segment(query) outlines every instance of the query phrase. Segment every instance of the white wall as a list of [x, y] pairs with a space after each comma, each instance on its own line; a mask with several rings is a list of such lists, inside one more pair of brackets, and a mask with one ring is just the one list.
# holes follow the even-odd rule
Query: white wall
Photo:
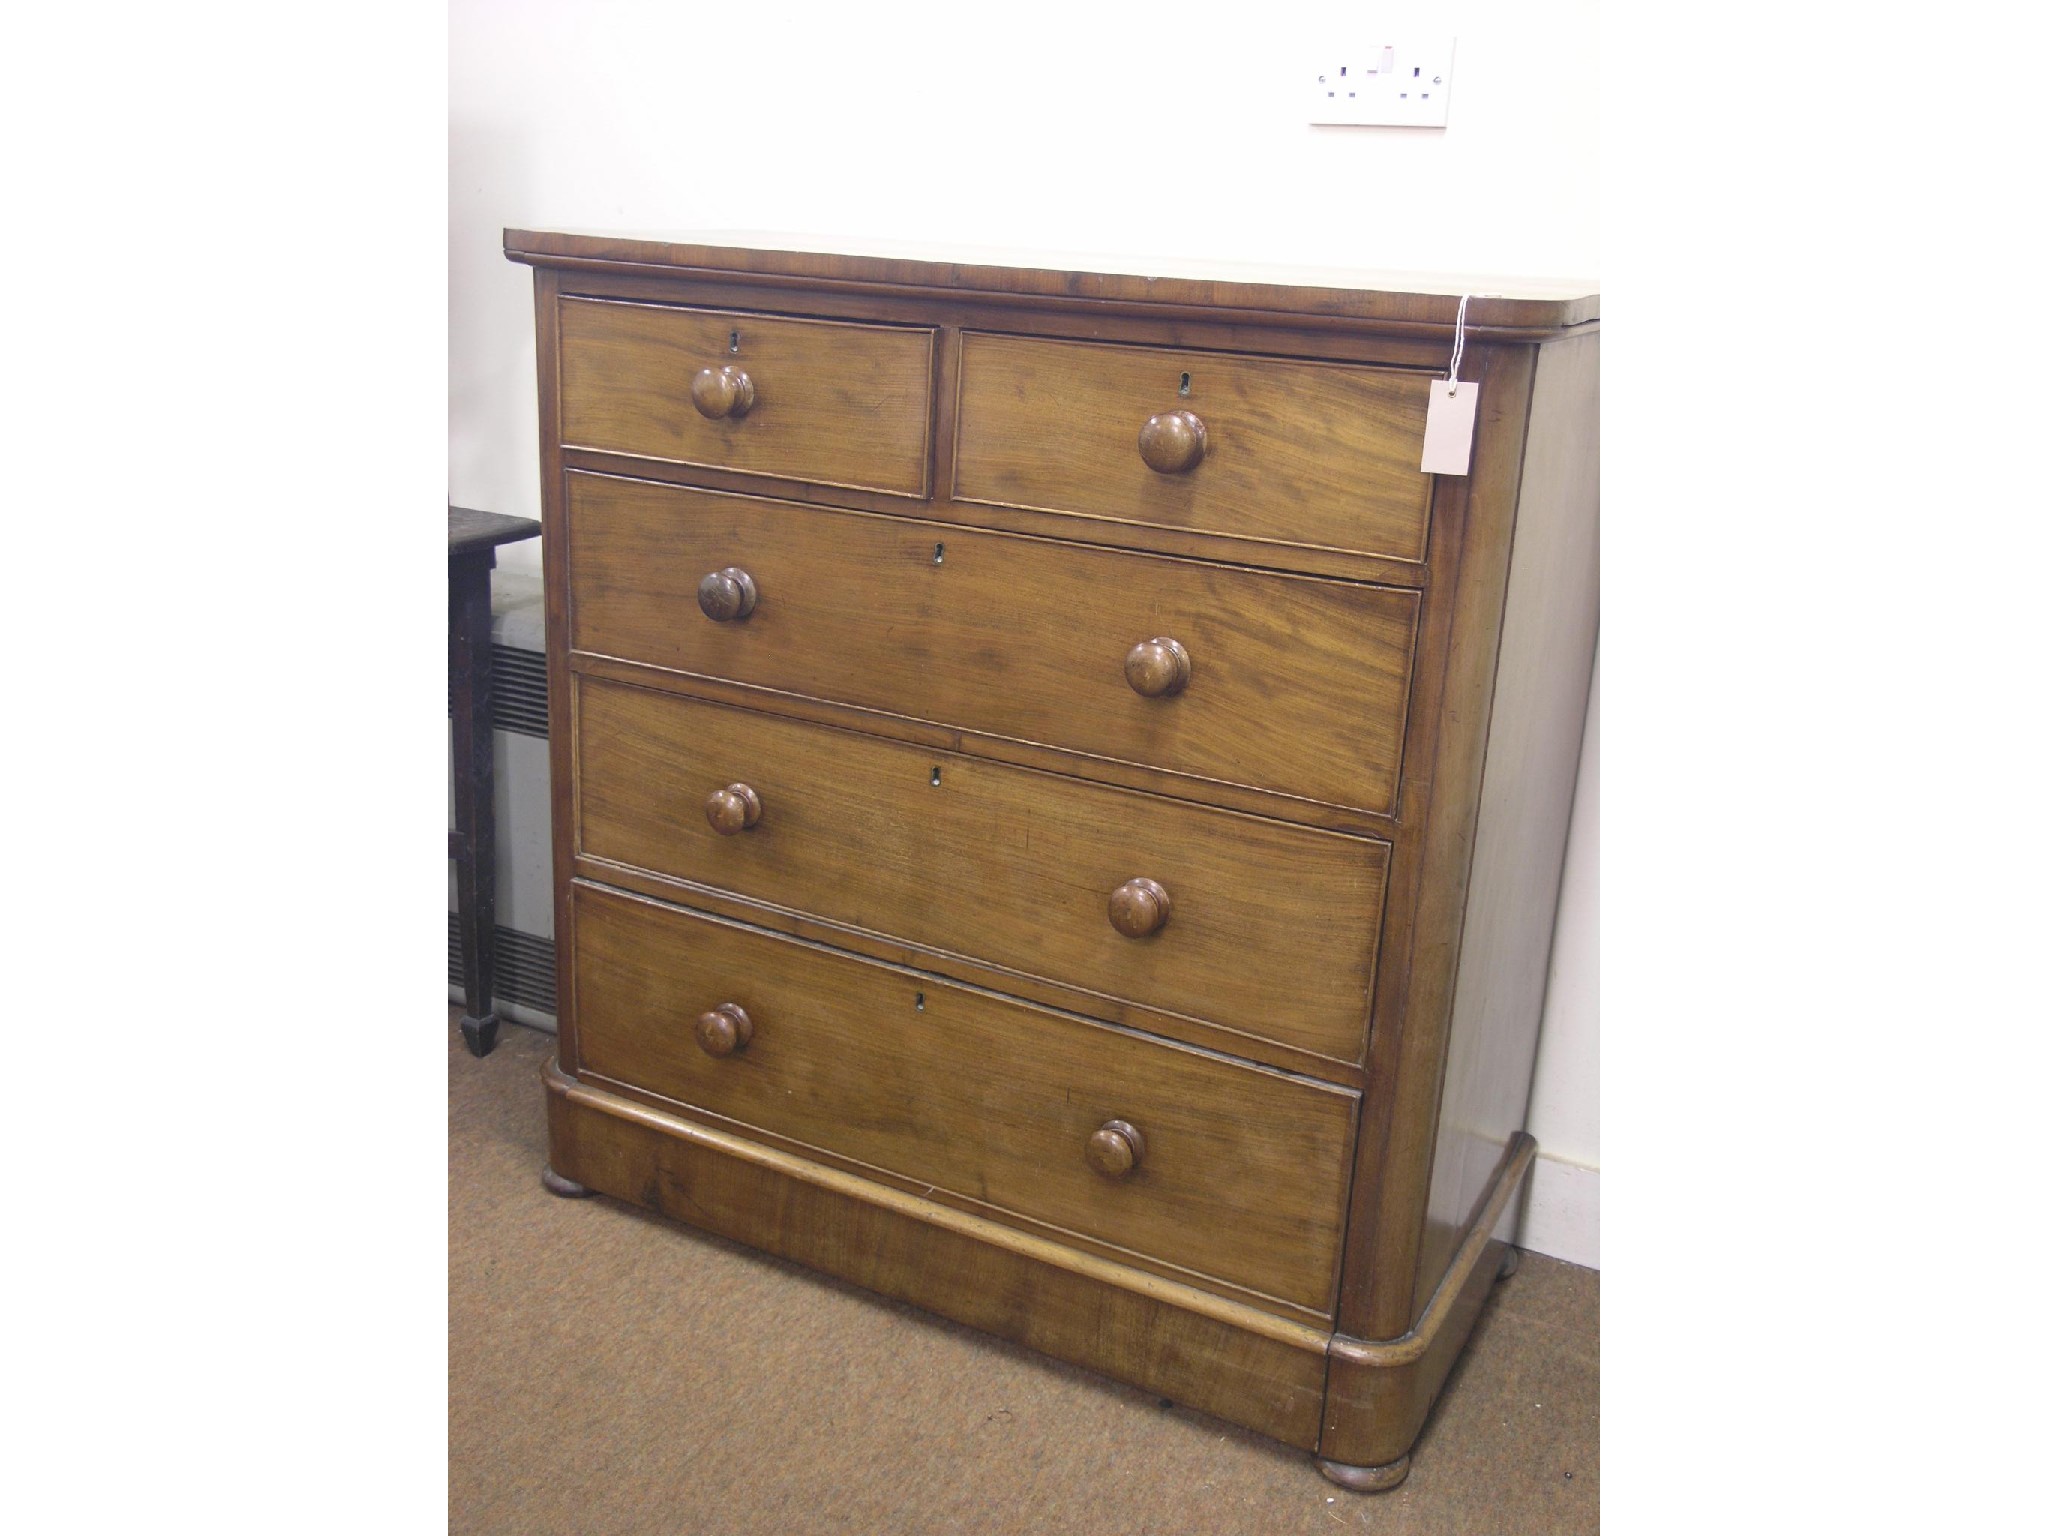
[[1599, 942], [1599, 662], [1596, 652], [1588, 714], [1568, 838], [1546, 1004], [1530, 1106], [1529, 1127], [1541, 1148], [1523, 1221], [1524, 1245], [1595, 1268], [1599, 1263], [1599, 1166], [1600, 1162], [1599, 1055], [1600, 997]]
[[[1023, 9], [965, 5], [705, 6], [643, 0], [452, 0], [450, 8], [450, 500], [534, 516], [539, 513], [530, 274], [499, 254], [504, 226], [652, 232], [713, 228], [824, 231], [869, 238], [1575, 278], [1597, 274], [1596, 7], [1590, 0], [1479, 0], [1453, 7], [1406, 7], [1419, 26], [1457, 35], [1450, 127], [1442, 131], [1309, 128], [1303, 94], [1317, 64], [1393, 7], [1046, 1]], [[1573, 982], [1554, 986], [1539, 1062], [1533, 1133], [1576, 1165], [1597, 1169], [1598, 1045], [1593, 839], [1598, 801], [1583, 797], [1574, 818], [1572, 880], [1557, 961]], [[1584, 1263], [1598, 1261], [1584, 1218], [1547, 1210], [1546, 1182], [1563, 1187], [1545, 1158], [1526, 1229], [1532, 1243]], [[507, 549], [505, 567], [537, 569], [536, 544]]]

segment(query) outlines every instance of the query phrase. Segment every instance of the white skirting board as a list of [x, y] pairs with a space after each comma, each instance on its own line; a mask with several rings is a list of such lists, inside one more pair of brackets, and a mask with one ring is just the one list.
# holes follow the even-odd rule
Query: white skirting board
[[1516, 1242], [1519, 1247], [1585, 1267], [1599, 1269], [1599, 1170], [1539, 1153], [1532, 1168]]

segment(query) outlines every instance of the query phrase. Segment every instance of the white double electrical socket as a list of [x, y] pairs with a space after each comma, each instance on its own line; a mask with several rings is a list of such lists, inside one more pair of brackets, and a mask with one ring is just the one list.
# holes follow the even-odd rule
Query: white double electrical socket
[[1446, 127], [1455, 39], [1443, 38], [1420, 42], [1359, 44], [1355, 49], [1332, 50], [1314, 67], [1310, 123], [1316, 125]]

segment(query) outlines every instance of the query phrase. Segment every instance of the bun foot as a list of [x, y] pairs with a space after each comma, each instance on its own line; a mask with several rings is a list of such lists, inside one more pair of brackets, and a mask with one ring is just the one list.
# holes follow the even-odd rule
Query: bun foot
[[561, 1176], [550, 1167], [544, 1167], [541, 1177], [542, 1185], [551, 1193], [564, 1198], [581, 1198], [591, 1196], [593, 1191], [579, 1183]]
[[1409, 1470], [1410, 1456], [1404, 1455], [1394, 1461], [1380, 1466], [1356, 1466], [1317, 1458], [1317, 1466], [1325, 1477], [1347, 1489], [1363, 1492], [1380, 1492], [1392, 1489], [1404, 1480]]
[[479, 1057], [487, 1056], [495, 1046], [500, 1023], [499, 1017], [493, 1012], [479, 1019], [464, 1015], [459, 1022], [467, 1046], [472, 1055]]
[[1518, 1271], [1521, 1254], [1519, 1249], [1511, 1245], [1507, 1247], [1498, 1272], [1498, 1278], [1503, 1280], [1511, 1277]]

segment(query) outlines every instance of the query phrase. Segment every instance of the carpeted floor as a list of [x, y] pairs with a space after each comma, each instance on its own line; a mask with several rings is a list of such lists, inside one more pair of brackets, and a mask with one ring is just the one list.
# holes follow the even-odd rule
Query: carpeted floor
[[1347, 1494], [1320, 1477], [1307, 1455], [1143, 1393], [605, 1199], [560, 1200], [539, 1185], [545, 1150], [540, 1074], [553, 1038], [509, 1024], [490, 1058], [468, 1056], [450, 1017], [450, 1531], [461, 1534], [740, 1536], [754, 1532], [1214, 1532], [1264, 1536], [1344, 1527], [1391, 1533], [1576, 1533], [1598, 1529], [1598, 1274], [1531, 1254], [1494, 1295], [1398, 1490], [1380, 1495]]

